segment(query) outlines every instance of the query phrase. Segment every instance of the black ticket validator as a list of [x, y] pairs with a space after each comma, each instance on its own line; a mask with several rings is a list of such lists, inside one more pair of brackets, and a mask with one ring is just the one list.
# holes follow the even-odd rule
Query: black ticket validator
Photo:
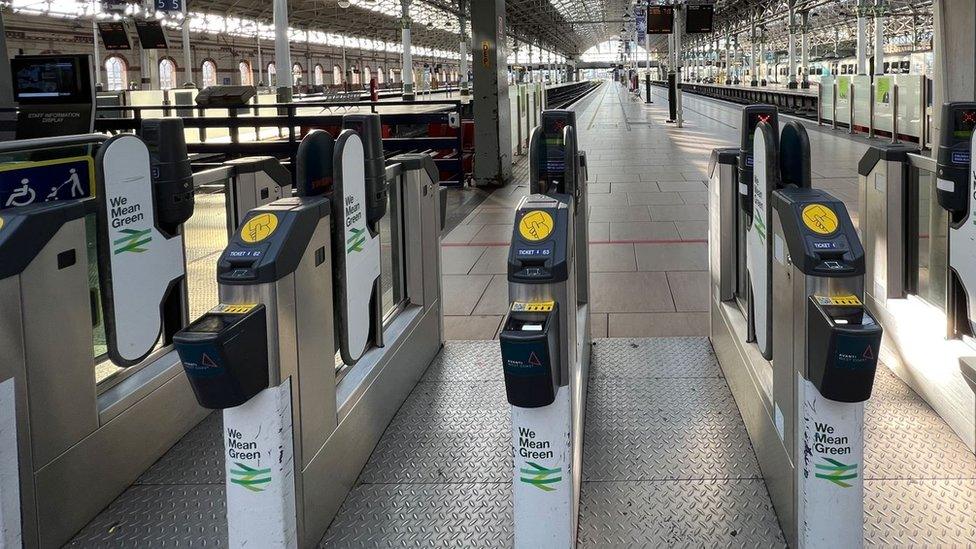
[[754, 153], [753, 149], [755, 132], [760, 122], [765, 122], [771, 126], [774, 135], [779, 136], [778, 110], [774, 105], [749, 105], [742, 108], [742, 117], [740, 145], [740, 151], [738, 161], [739, 187], [739, 202], [741, 211], [748, 217], [752, 216], [753, 199]]
[[211, 409], [223, 409], [239, 406], [269, 386], [268, 347], [265, 306], [260, 305], [236, 306], [221, 305], [207, 313], [174, 336], [174, 342], [191, 386], [201, 406]]
[[956, 228], [965, 220], [970, 200], [969, 189], [971, 155], [970, 148], [973, 132], [976, 127], [976, 102], [952, 102], [943, 105], [942, 119], [943, 129], [940, 133], [940, 139], [937, 156], [936, 191], [939, 204], [950, 213], [950, 223]]
[[550, 405], [554, 402], [560, 382], [559, 363], [559, 344], [558, 307], [553, 301], [545, 304], [535, 305], [532, 310], [521, 304], [514, 304], [506, 319], [500, 337], [504, 376], [508, 401], [514, 406], [526, 408], [536, 408]]

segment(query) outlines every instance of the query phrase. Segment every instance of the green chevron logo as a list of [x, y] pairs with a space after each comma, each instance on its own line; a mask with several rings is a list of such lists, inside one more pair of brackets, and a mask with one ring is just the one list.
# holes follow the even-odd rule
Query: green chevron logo
[[362, 252], [366, 238], [365, 233], [365, 229], [350, 228], [351, 236], [347, 238], [347, 254], [355, 252]]
[[561, 482], [561, 475], [557, 476], [551, 476], [561, 474], [561, 468], [547, 468], [533, 462], [525, 462], [530, 468], [520, 468], [520, 481], [525, 483], [534, 485], [541, 490], [549, 492], [556, 490], [548, 485]]
[[765, 240], [766, 236], [766, 229], [765, 225], [764, 220], [761, 214], [757, 213], [754, 216], [753, 226], [757, 232], [761, 240]]
[[815, 469], [825, 472], [819, 472], [815, 473], [816, 478], [824, 479], [844, 488], [848, 488], [853, 486], [845, 481], [857, 478], [857, 464], [848, 465], [836, 460], [829, 458], [823, 458], [830, 465], [820, 464], [816, 464]]
[[235, 461], [235, 465], [239, 468], [230, 470], [231, 477], [231, 482], [239, 485], [253, 492], [259, 492], [263, 491], [268, 483], [272, 480], [270, 468], [262, 469], [256, 469]]
[[146, 248], [142, 247], [152, 241], [151, 233], [151, 229], [140, 230], [130, 229], [123, 229], [119, 232], [126, 234], [127, 236], [114, 240], [114, 255], [118, 255], [127, 252], [140, 253], [146, 251]]

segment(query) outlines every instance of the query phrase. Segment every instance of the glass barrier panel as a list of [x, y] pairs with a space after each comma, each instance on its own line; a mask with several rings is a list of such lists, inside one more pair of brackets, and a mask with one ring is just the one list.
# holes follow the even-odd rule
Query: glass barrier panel
[[916, 209], [917, 223], [914, 229], [917, 235], [915, 255], [916, 269], [914, 276], [917, 296], [941, 310], [945, 312], [946, 296], [946, 275], [948, 267], [948, 213], [939, 206], [936, 196], [935, 175], [930, 172], [912, 168], [916, 175], [917, 189]]

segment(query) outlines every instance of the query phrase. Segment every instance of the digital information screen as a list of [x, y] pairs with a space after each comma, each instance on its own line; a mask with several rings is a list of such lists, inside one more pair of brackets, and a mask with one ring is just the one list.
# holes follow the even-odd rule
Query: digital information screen
[[953, 137], [960, 139], [970, 139], [976, 126], [976, 110], [959, 109], [954, 111]]
[[24, 99], [61, 98], [73, 98], [85, 95], [82, 88], [81, 71], [78, 60], [72, 57], [35, 59], [28, 57], [15, 58], [11, 61], [14, 83], [15, 98], [19, 101]]
[[710, 4], [692, 5], [690, 4], [686, 6], [686, 32], [690, 34], [693, 33], [711, 33], [713, 30], [713, 20], [714, 6]]
[[556, 117], [547, 117], [544, 121], [542, 141], [546, 149], [545, 160], [545, 171], [549, 178], [560, 177], [564, 174], [566, 167], [566, 153], [565, 144], [563, 138], [563, 132], [566, 125], [566, 121]]
[[109, 21], [107, 22], [98, 22], [98, 30], [104, 46], [106, 50], [114, 51], [115, 50], [127, 50], [131, 49], [129, 38], [123, 21]]
[[159, 20], [137, 20], [135, 23], [141, 46], [144, 49], [163, 49], [167, 48], [165, 34]]
[[670, 34], [673, 32], [674, 12], [673, 6], [649, 6], [647, 9], [647, 34]]

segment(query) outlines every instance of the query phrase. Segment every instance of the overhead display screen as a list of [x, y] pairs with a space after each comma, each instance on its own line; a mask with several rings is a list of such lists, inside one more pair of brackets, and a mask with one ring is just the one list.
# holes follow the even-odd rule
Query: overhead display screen
[[711, 4], [704, 4], [700, 5], [686, 5], [686, 32], [690, 34], [693, 33], [711, 33], [713, 30], [713, 22], [714, 6]]
[[673, 30], [674, 14], [674, 10], [673, 6], [649, 6], [647, 9], [647, 34], [671, 34]]
[[131, 49], [129, 38], [123, 21], [108, 21], [106, 22], [98, 22], [98, 28], [101, 39], [106, 50], [114, 51], [115, 50], [126, 50]]
[[136, 20], [135, 25], [142, 49], [163, 49], [167, 48], [165, 34], [159, 20]]

